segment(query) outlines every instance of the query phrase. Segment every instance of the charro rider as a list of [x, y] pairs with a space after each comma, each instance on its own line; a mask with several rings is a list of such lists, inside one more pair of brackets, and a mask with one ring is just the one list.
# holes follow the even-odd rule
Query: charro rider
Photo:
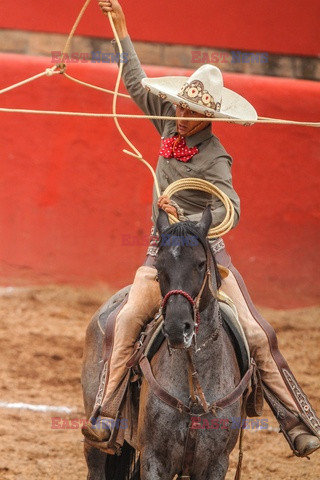
[[[256, 112], [248, 102], [237, 94], [223, 87], [222, 76], [219, 69], [211, 65], [201, 66], [190, 78], [176, 77], [148, 79], [143, 71], [128, 34], [124, 15], [118, 0], [100, 1], [99, 6], [105, 15], [111, 14], [124, 51], [129, 55], [123, 69], [123, 78], [126, 88], [137, 105], [148, 115], [163, 115], [183, 117], [183, 120], [172, 121], [152, 120], [162, 138], [156, 174], [162, 192], [173, 181], [186, 177], [198, 177], [209, 181], [226, 193], [233, 203], [235, 211], [234, 226], [239, 222], [239, 199], [232, 186], [231, 167], [232, 160], [211, 130], [211, 122], [188, 120], [188, 117], [220, 116], [248, 120], [256, 120]], [[307, 456], [320, 447], [320, 422], [278, 348], [274, 330], [260, 315], [253, 305], [242, 278], [232, 264], [221, 239], [210, 243], [217, 262], [229, 268], [229, 273], [223, 280], [222, 289], [234, 302], [253, 357], [260, 371], [265, 388], [265, 395], [292, 449], [300, 456]], [[132, 353], [134, 343], [146, 321], [158, 311], [161, 300], [159, 285], [156, 280], [156, 271], [153, 265], [158, 250], [154, 243], [148, 248], [147, 262], [138, 269], [126, 303], [117, 315], [113, 350], [109, 364], [109, 378], [104, 393], [102, 405], [98, 417], [83, 428], [83, 434], [99, 448], [99, 443], [108, 440], [110, 433], [110, 418], [116, 418], [115, 403], [116, 392], [126, 376], [126, 363]], [[159, 207], [181, 220], [198, 220], [210, 196], [202, 192], [185, 190], [174, 196], [175, 202], [162, 195], [158, 200], [155, 191], [153, 201], [153, 220], [155, 223]], [[218, 225], [225, 217], [225, 208], [218, 199], [212, 205], [212, 226]]]

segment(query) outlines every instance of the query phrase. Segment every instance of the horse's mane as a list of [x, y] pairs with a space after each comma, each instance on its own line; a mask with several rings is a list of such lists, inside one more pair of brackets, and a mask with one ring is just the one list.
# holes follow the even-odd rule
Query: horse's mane
[[207, 239], [204, 235], [200, 233], [199, 229], [196, 228], [196, 222], [189, 221], [186, 221], [173, 224], [164, 230], [160, 236], [160, 247], [162, 244], [162, 239], [170, 236], [185, 237], [192, 236], [198, 240], [202, 245], [207, 253], [207, 254], [211, 255], [212, 261], [213, 259], [214, 273], [216, 278], [217, 286], [218, 290], [221, 286], [222, 280], [214, 255], [213, 255], [209, 244]]
[[204, 247], [208, 244], [205, 236], [200, 233], [196, 226], [196, 222], [188, 221], [173, 223], [170, 227], [166, 228], [162, 235], [160, 237], [171, 235], [182, 237], [190, 235], [194, 236]]

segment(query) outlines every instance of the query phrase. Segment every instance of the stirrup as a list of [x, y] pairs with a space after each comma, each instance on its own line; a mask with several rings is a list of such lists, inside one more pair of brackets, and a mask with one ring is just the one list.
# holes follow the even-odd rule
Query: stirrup
[[91, 440], [85, 437], [84, 439], [84, 443], [101, 451], [107, 454], [120, 456], [121, 454], [121, 447], [118, 443], [114, 443], [110, 446], [110, 441], [100, 442]]

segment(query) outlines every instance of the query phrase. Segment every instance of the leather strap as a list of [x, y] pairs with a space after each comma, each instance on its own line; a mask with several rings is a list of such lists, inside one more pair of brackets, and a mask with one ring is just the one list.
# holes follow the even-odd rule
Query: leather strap
[[[301, 419], [307, 426], [310, 429], [320, 438], [320, 420], [316, 415], [309, 402], [306, 395], [298, 384], [289, 366], [279, 350], [276, 334], [273, 328], [260, 314], [255, 307], [252, 301], [242, 276], [234, 266], [230, 264], [229, 268], [235, 277], [249, 309], [252, 315], [260, 326], [265, 332], [268, 339], [271, 354], [287, 387], [288, 391], [291, 395], [298, 409]], [[299, 391], [295, 396], [292, 386], [288, 380], [288, 376], [296, 386]], [[299, 398], [303, 398], [303, 402], [299, 403]]]
[[263, 397], [264, 393], [263, 390], [261, 377], [259, 369], [255, 367], [253, 372], [251, 386], [251, 391], [247, 398], [246, 407], [246, 412], [247, 416], [252, 417], [261, 416], [263, 412]]
[[191, 414], [190, 407], [186, 406], [179, 400], [174, 397], [170, 394], [158, 383], [153, 374], [150, 363], [147, 357], [143, 356], [139, 364], [144, 376], [152, 390], [159, 399], [170, 406], [180, 411], [181, 413], [184, 412]]
[[198, 429], [192, 428], [193, 422], [191, 418], [188, 427], [187, 436], [184, 451], [182, 465], [182, 475], [178, 478], [183, 479], [190, 479], [194, 469], [195, 455], [197, 447], [198, 433]]
[[[144, 376], [146, 379], [154, 394], [165, 403], [183, 413], [187, 413], [189, 415], [195, 415], [191, 408], [169, 393], [158, 383], [153, 374], [150, 363], [147, 357], [143, 356], [139, 363]], [[240, 398], [241, 398], [247, 387], [253, 372], [254, 364], [252, 360], [251, 365], [239, 383], [234, 389], [234, 390], [224, 397], [213, 403], [208, 407], [210, 411], [215, 412], [216, 408], [224, 408], [236, 402]], [[202, 415], [206, 413], [205, 411]]]
[[234, 389], [234, 390], [224, 397], [213, 404], [212, 407], [224, 408], [231, 405], [236, 402], [239, 398], [241, 398], [245, 391], [248, 385], [252, 375], [254, 367], [254, 365], [253, 360], [249, 368], [239, 383]]
[[150, 344], [152, 347], [152, 342], [154, 341], [155, 333], [158, 332], [159, 326], [162, 322], [162, 315], [157, 314], [155, 318], [149, 323], [147, 325], [144, 331], [140, 335], [138, 342], [136, 342], [133, 353], [127, 362], [125, 367], [129, 368], [136, 367], [139, 363], [140, 358], [149, 350]]
[[277, 338], [273, 328], [261, 315], [255, 307], [252, 301], [243, 279], [241, 275], [231, 262], [231, 258], [225, 249], [215, 253], [216, 261], [229, 269], [233, 274], [236, 280], [249, 309], [252, 315], [265, 333], [267, 337], [271, 354], [286, 385], [289, 392], [297, 407], [301, 421], [320, 439], [320, 421], [312, 407], [307, 397], [296, 380], [286, 361], [279, 350]]
[[[299, 418], [286, 408], [280, 401], [270, 390], [264, 383], [263, 388], [265, 398], [267, 402], [279, 424], [282, 430], [283, 431], [287, 432], [297, 426], [301, 423]], [[294, 450], [293, 443], [292, 445], [293, 449]]]
[[149, 266], [153, 267], [155, 263], [157, 257], [149, 254], [147, 254], [144, 262], [143, 265], [148, 266]]

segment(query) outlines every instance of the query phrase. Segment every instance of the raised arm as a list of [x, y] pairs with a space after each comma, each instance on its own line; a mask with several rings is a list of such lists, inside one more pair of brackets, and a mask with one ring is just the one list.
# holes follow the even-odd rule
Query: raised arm
[[120, 4], [117, 0], [111, 0], [107, 1], [99, 1], [98, 3], [104, 15], [108, 17], [108, 14], [110, 11], [114, 25], [120, 40], [122, 40], [129, 35], [127, 29], [125, 16], [122, 8]]
[[[175, 108], [171, 103], [160, 98], [146, 91], [141, 84], [141, 80], [147, 76], [142, 68], [129, 36], [126, 24], [125, 16], [122, 8], [118, 0], [110, 0], [108, 1], [100, 1], [99, 5], [104, 15], [108, 16], [108, 12], [111, 13], [115, 28], [120, 39], [124, 54], [124, 61], [122, 78], [129, 94], [142, 111], [148, 115], [156, 115], [160, 116], [164, 115], [175, 116]], [[159, 120], [151, 120], [161, 135], [164, 128], [165, 121]], [[116, 52], [119, 53], [117, 46], [113, 41]]]

